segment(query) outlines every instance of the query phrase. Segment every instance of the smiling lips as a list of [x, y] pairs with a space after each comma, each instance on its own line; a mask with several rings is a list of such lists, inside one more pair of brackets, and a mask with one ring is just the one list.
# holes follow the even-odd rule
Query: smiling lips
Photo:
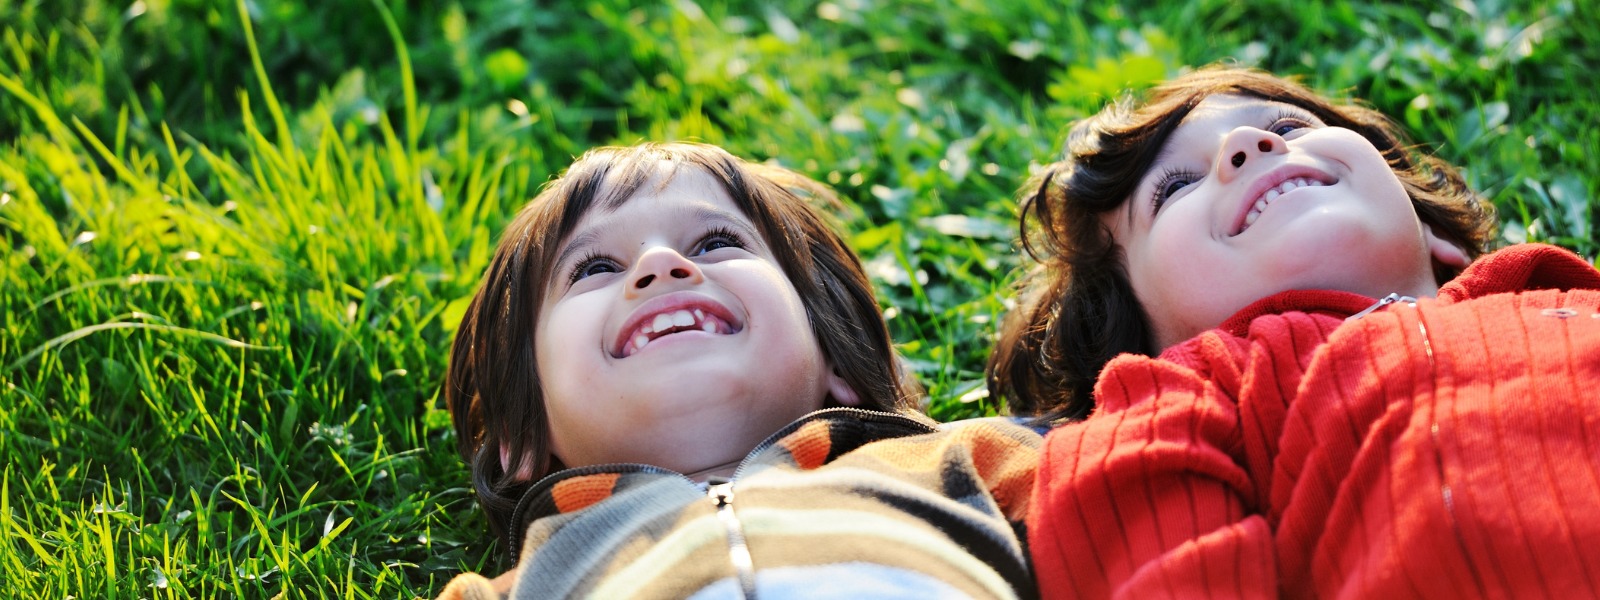
[[664, 310], [651, 316], [645, 315], [634, 321], [635, 327], [622, 337], [616, 355], [621, 358], [625, 358], [638, 352], [654, 341], [664, 336], [684, 332], [701, 332], [717, 335], [726, 335], [735, 333], [739, 330], [725, 318], [709, 311], [707, 307], [685, 307]]
[[[1237, 236], [1249, 228], [1260, 216], [1266, 207], [1284, 194], [1305, 187], [1319, 187], [1333, 184], [1338, 181], [1326, 175], [1312, 171], [1300, 171], [1293, 173], [1287, 173], [1287, 177], [1261, 191], [1236, 222], [1233, 235]], [[1262, 178], [1269, 181], [1274, 175], [1270, 174]]]

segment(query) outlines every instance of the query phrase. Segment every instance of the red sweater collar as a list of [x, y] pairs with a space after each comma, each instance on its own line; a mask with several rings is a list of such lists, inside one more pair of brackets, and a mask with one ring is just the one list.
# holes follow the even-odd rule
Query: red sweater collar
[[[1521, 244], [1508, 247], [1481, 257], [1439, 290], [1438, 299], [1446, 304], [1494, 294], [1539, 289], [1600, 288], [1600, 270], [1565, 248], [1542, 244]], [[1261, 316], [1289, 312], [1318, 313], [1345, 318], [1373, 305], [1377, 300], [1360, 294], [1330, 290], [1292, 290], [1269, 296], [1249, 305], [1222, 323], [1218, 328], [1236, 337], [1246, 337], [1251, 320]]]

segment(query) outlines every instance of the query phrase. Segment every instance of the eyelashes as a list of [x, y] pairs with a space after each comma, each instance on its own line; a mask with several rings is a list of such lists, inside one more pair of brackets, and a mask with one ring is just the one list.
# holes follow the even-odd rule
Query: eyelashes
[[[685, 256], [693, 258], [718, 250], [729, 248], [747, 249], [748, 245], [742, 235], [729, 226], [719, 225], [709, 229], [694, 245], [690, 246]], [[594, 249], [589, 249], [574, 265], [567, 275], [568, 286], [591, 276], [609, 273], [619, 273], [626, 270], [619, 261]]]
[[741, 235], [728, 226], [716, 226], [711, 229], [702, 238], [698, 245], [698, 251], [693, 253], [697, 256], [715, 250], [730, 247], [745, 249], [747, 245]]
[[578, 261], [568, 276], [568, 285], [573, 284], [589, 276], [612, 272], [620, 272], [620, 267], [611, 259], [591, 249]]
[[1173, 195], [1187, 186], [1199, 180], [1201, 175], [1184, 169], [1168, 166], [1163, 168], [1156, 180], [1151, 200], [1152, 214], [1158, 212]]
[[[1267, 130], [1281, 137], [1287, 135], [1296, 129], [1312, 128], [1317, 127], [1315, 117], [1306, 111], [1286, 108], [1280, 111], [1269, 124]], [[1281, 131], [1285, 126], [1293, 128], [1286, 131]]]

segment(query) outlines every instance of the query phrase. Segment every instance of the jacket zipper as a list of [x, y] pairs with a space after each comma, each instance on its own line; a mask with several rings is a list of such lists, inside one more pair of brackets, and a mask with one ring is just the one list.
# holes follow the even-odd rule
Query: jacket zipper
[[861, 419], [902, 424], [921, 433], [938, 431], [936, 427], [900, 414], [845, 407], [817, 411], [799, 419], [769, 436], [749, 452], [736, 468], [731, 480], [708, 485], [707, 495], [716, 507], [719, 519], [726, 530], [731, 561], [737, 572], [743, 597], [748, 600], [757, 600], [753, 561], [740, 522], [733, 508], [734, 492], [732, 486], [756, 456], [821, 413], [849, 414]]
[[731, 561], [737, 573], [743, 597], [748, 600], [753, 600], [757, 598], [752, 558], [742, 530], [742, 526], [734, 512], [733, 506], [734, 492], [732, 488], [732, 481], [709, 485], [706, 493], [717, 509], [718, 517], [726, 531]]
[[[509, 526], [504, 533], [507, 554], [511, 563], [515, 564], [520, 560], [522, 536], [530, 524], [524, 521], [543, 491], [559, 481], [573, 477], [599, 473], [651, 473], [678, 477], [690, 485], [697, 485], [683, 474], [651, 465], [630, 463], [596, 465], [570, 469], [546, 476], [524, 491], [512, 513]], [[823, 415], [848, 414], [863, 420], [903, 425], [912, 430], [903, 435], [910, 435], [939, 431], [936, 427], [903, 414], [846, 407], [838, 407], [813, 412], [793, 422], [769, 436], [749, 452], [736, 468], [731, 480], [737, 480], [754, 458], [784, 437]], [[726, 493], [725, 498], [720, 498], [713, 492], [714, 486], [707, 488], [707, 493], [718, 508], [720, 518], [729, 530], [729, 541], [734, 553], [735, 565], [739, 569], [746, 598], [755, 598], [753, 568], [741, 528], [731, 508], [732, 495], [731, 482], [720, 484]], [[738, 561], [738, 553], [742, 553], [745, 561], [742, 567]]]

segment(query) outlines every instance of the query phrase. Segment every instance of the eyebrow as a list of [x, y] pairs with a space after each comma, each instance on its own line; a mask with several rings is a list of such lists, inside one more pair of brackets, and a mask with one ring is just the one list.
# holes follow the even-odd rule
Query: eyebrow
[[563, 247], [553, 264], [557, 269], [568, 263], [571, 256], [581, 250], [592, 246], [597, 242], [598, 236], [595, 230], [591, 228], [586, 230], [573, 238]]
[[[750, 243], [764, 244], [764, 240], [752, 226], [748, 219], [740, 214], [705, 205], [675, 208], [675, 212], [688, 213], [690, 221], [703, 225], [725, 225], [734, 229], [747, 238]], [[572, 237], [561, 250], [553, 264], [558, 268], [567, 264], [573, 255], [598, 244], [600, 236], [600, 227], [586, 227], [581, 233]]]

